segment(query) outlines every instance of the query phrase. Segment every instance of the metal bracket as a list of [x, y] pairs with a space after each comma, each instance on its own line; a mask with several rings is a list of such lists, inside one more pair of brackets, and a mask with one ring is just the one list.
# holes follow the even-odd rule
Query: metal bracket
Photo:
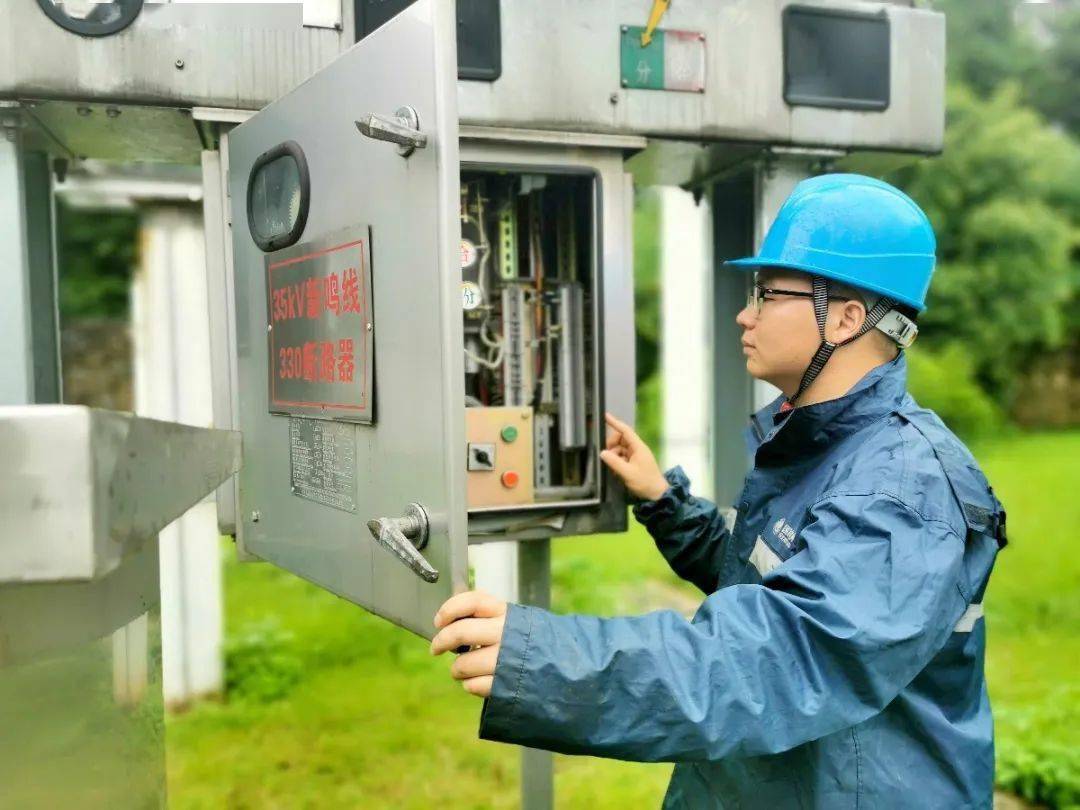
[[434, 583], [438, 580], [439, 574], [419, 552], [427, 545], [430, 529], [430, 522], [426, 511], [422, 505], [414, 502], [408, 505], [403, 516], [399, 518], [379, 518], [368, 521], [367, 525], [375, 540], [425, 581]]
[[21, 106], [18, 102], [0, 101], [0, 128], [6, 138], [12, 142], [17, 140], [19, 130], [25, 128], [26, 123], [21, 114], [22, 110]]
[[390, 117], [375, 113], [368, 113], [355, 123], [358, 130], [367, 137], [397, 144], [399, 154], [403, 157], [408, 157], [418, 148], [425, 148], [427, 144], [427, 135], [420, 131], [418, 115], [415, 109], [410, 106], [402, 106]]
[[0, 458], [7, 460], [0, 474], [0, 584], [100, 581], [156, 537], [160, 531], [238, 471], [241, 465], [241, 433], [201, 428], [68, 404], [0, 407]]

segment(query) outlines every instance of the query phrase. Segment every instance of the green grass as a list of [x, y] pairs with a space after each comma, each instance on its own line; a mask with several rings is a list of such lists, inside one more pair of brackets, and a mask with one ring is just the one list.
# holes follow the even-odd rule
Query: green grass
[[[238, 565], [226, 554], [227, 633], [254, 640], [247, 654], [257, 656], [260, 637], [288, 667], [298, 662], [303, 674], [282, 700], [233, 699], [223, 704], [206, 703], [168, 721], [169, 799], [174, 808], [286, 808], [325, 807], [402, 808], [508, 808], [518, 806], [518, 749], [476, 740], [479, 700], [464, 693], [447, 675], [449, 660], [430, 658], [425, 642], [266, 564]], [[988, 676], [1001, 749], [1006, 753], [1048, 745], [1080, 750], [1080, 697], [1075, 676], [1080, 650], [1080, 554], [1080, 432], [1013, 436], [974, 448], [1009, 511], [1010, 546], [999, 558], [987, 601], [990, 648]], [[627, 534], [555, 541], [553, 548], [553, 598], [556, 610], [600, 613], [637, 612], [667, 604], [685, 610], [699, 598], [693, 588], [675, 578], [640, 527]], [[558, 756], [556, 763], [556, 803], [561, 808], [658, 807], [671, 767]]]
[[[1066, 806], [1068, 799], [1051, 802], [1052, 794], [1031, 782], [1071, 783], [1072, 803], [1080, 802], [1080, 587], [1080, 431], [1023, 435], [973, 447], [1008, 513], [1009, 545], [998, 557], [986, 599], [988, 643], [987, 679], [994, 711], [998, 745], [999, 781], [1031, 798]], [[1019, 766], [1022, 771], [1015, 780], [1009, 775]]]

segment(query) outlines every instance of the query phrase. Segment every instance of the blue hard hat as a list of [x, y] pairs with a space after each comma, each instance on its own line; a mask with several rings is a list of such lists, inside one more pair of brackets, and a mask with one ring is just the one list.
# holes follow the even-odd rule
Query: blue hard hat
[[868, 290], [922, 311], [935, 264], [936, 239], [927, 216], [913, 200], [894, 186], [876, 179], [856, 174], [829, 174], [801, 181], [779, 210], [757, 256], [725, 262], [732, 266], [753, 268], [774, 267], [794, 269]]

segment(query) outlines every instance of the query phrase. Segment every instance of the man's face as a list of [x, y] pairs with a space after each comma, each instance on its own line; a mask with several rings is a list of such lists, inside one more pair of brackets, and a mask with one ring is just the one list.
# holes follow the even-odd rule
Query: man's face
[[[812, 301], [809, 297], [774, 294], [766, 292], [759, 313], [749, 304], [737, 316], [736, 321], [743, 330], [742, 343], [748, 372], [754, 377], [772, 383], [790, 395], [796, 389], [820, 342]], [[779, 269], [763, 269], [757, 275], [757, 284], [763, 288], [803, 293], [812, 292], [811, 276], [797, 272]]]

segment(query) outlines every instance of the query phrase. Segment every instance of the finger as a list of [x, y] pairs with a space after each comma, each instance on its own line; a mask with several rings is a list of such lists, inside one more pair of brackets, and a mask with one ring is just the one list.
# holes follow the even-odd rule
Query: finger
[[494, 675], [499, 651], [499, 645], [492, 645], [459, 656], [451, 666], [451, 676], [458, 680], [466, 680], [470, 678], [487, 675]]
[[485, 698], [490, 697], [493, 680], [493, 675], [472, 678], [463, 682], [463, 688], [471, 694], [476, 696]]
[[503, 624], [502, 619], [463, 619], [453, 623], [439, 632], [431, 642], [430, 651], [432, 655], [439, 655], [449, 650], [456, 650], [463, 647], [467, 649], [476, 646], [486, 646], [496, 644], [501, 640]]
[[501, 618], [471, 618], [458, 620], [441, 630], [433, 639], [430, 646], [431, 655], [438, 655], [461, 646], [489, 646], [500, 642], [503, 628], [503, 622]]
[[632, 468], [629, 462], [614, 451], [606, 450], [600, 453], [601, 460], [617, 475], [624, 480], [631, 474]]
[[500, 615], [505, 612], [505, 602], [483, 591], [467, 591], [451, 597], [437, 611], [434, 618], [435, 628], [443, 627], [458, 619], [471, 616], [486, 617]]
[[608, 425], [621, 433], [621, 438], [623, 442], [632, 447], [642, 443], [642, 440], [630, 426], [620, 420], [610, 413], [605, 413], [605, 419]]
[[613, 430], [608, 432], [606, 442], [606, 449], [614, 449], [618, 447], [622, 444], [623, 440], [622, 434], [618, 430]]
[[619, 432], [623, 432], [630, 427], [609, 412], [605, 412], [605, 420], [608, 425]]

